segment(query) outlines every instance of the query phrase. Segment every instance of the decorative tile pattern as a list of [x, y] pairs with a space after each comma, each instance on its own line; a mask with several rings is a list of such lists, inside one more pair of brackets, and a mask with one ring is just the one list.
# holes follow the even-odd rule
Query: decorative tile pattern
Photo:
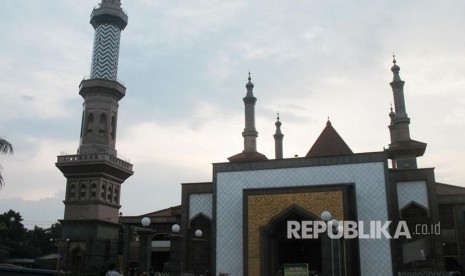
[[189, 199], [189, 220], [190, 220], [194, 217], [200, 213], [202, 213], [210, 218], [212, 218], [212, 194], [210, 193], [203, 193], [199, 194], [190, 194]]
[[[218, 271], [228, 272], [232, 275], [243, 275], [243, 229], [242, 190], [248, 188], [263, 188], [338, 184], [345, 183], [355, 183], [357, 201], [358, 219], [363, 221], [376, 220], [386, 221], [388, 218], [387, 213], [386, 190], [385, 185], [384, 163], [369, 163], [311, 167], [231, 172], [217, 173], [217, 200], [216, 204], [217, 212], [216, 216], [217, 238], [216, 250], [217, 254], [216, 267]], [[362, 275], [392, 275], [390, 241], [385, 239], [374, 240], [362, 239], [359, 242]]]
[[428, 198], [427, 187], [425, 181], [411, 181], [407, 182], [397, 182], [397, 194], [398, 198], [399, 210], [401, 209], [413, 201], [429, 209]]
[[95, 30], [94, 45], [92, 61], [91, 78], [98, 78], [110, 80], [117, 80], [118, 61], [119, 53], [120, 35], [121, 31], [118, 27], [111, 25], [107, 24], [103, 24], [98, 26]]

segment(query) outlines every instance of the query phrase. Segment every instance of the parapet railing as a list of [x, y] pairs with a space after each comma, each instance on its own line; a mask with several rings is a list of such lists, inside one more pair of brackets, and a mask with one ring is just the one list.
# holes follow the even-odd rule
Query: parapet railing
[[57, 157], [57, 163], [67, 163], [83, 161], [93, 161], [91, 160], [100, 161], [107, 161], [114, 164], [125, 168], [129, 170], [132, 170], [132, 164], [129, 163], [123, 160], [111, 155], [104, 153], [94, 153], [92, 154], [87, 154], [65, 155], [61, 155]]

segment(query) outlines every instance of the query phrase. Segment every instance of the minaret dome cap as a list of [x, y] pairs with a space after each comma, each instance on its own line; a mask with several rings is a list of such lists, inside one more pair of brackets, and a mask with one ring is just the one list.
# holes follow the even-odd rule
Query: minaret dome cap
[[395, 55], [393, 55], [393, 61], [394, 65], [391, 67], [391, 71], [394, 73], [398, 73], [400, 70], [400, 68], [396, 63]]
[[251, 74], [249, 71], [248, 84], [247, 82], [246, 87], [247, 89], [251, 89], [255, 86], [254, 85], [251, 81]]
[[275, 122], [275, 126], [279, 127], [283, 124], [280, 122], [279, 112], [277, 115], [277, 121]]

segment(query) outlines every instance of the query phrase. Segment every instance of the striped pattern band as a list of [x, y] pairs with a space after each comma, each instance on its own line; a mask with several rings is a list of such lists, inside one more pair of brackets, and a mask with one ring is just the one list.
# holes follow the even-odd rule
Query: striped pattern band
[[120, 34], [121, 32], [119, 28], [115, 26], [107, 24], [99, 25], [95, 30], [94, 47], [93, 52], [91, 74], [91, 78], [98, 78], [110, 80], [117, 80], [118, 60], [119, 52]]

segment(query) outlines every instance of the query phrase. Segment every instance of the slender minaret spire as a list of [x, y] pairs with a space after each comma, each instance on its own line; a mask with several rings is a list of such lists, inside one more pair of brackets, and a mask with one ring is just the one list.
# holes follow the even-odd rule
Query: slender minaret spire
[[95, 29], [91, 74], [90, 79], [83, 80], [80, 86], [80, 94], [84, 99], [84, 106], [83, 119], [81, 129], [81, 140], [79, 151], [81, 153], [105, 152], [116, 156], [115, 146], [118, 111], [118, 101], [124, 97], [126, 88], [117, 80], [119, 49], [121, 31], [126, 27], [128, 18], [122, 9], [121, 4], [119, 0], [102, 0], [99, 6], [93, 10], [90, 22]]
[[410, 119], [407, 114], [404, 96], [404, 89], [403, 89], [405, 82], [401, 79], [399, 74], [400, 68], [398, 65], [394, 55], [393, 56], [393, 65], [390, 70], [393, 72], [393, 80], [390, 84], [393, 92], [395, 110], [393, 110], [391, 105], [391, 112], [389, 113], [390, 121], [389, 129], [390, 131], [391, 143], [389, 149], [391, 159], [393, 159], [393, 168], [400, 169], [412, 169], [417, 168], [417, 164], [416, 157], [423, 155], [426, 147], [426, 143], [419, 142], [411, 139], [409, 127]]
[[249, 73], [248, 82], [246, 85], [247, 91], [246, 95], [243, 99], [245, 107], [245, 126], [244, 130], [242, 134], [244, 138], [244, 152], [256, 152], [257, 148], [256, 147], [256, 140], [258, 133], [255, 128], [255, 106], [257, 99], [253, 94], [254, 85], [251, 81], [250, 71]]
[[400, 68], [396, 63], [395, 57], [393, 54], [393, 62], [394, 64], [391, 69], [393, 73], [393, 80], [390, 84], [392, 88], [394, 99], [395, 113], [394, 124], [397, 125], [397, 135], [393, 138], [397, 141], [406, 140], [410, 140], [410, 134], [409, 129], [410, 119], [407, 114], [406, 111], [404, 95], [404, 91], [403, 89], [405, 82], [401, 79], [399, 74]]
[[237, 155], [228, 158], [230, 162], [246, 162], [251, 161], [268, 160], [263, 154], [257, 152], [256, 140], [258, 133], [255, 128], [255, 104], [257, 100], [253, 93], [254, 84], [251, 81], [251, 76], [249, 71], [248, 82], [246, 85], [247, 92], [245, 97], [243, 99], [245, 107], [245, 127], [242, 135], [244, 138], [244, 148], [243, 152]]
[[[80, 143], [77, 154], [59, 156], [56, 165], [67, 179], [66, 188], [64, 219], [60, 221], [62, 226], [62, 237], [69, 239], [69, 248], [74, 248], [65, 265], [78, 267], [85, 274], [95, 273], [95, 268], [104, 267], [109, 263], [116, 262], [118, 253], [118, 242], [120, 226], [119, 221], [120, 198], [122, 183], [133, 173], [131, 164], [117, 157], [115, 145], [119, 102], [124, 96], [126, 89], [117, 79], [120, 34], [127, 24], [127, 16], [122, 9], [120, 0], [102, 0], [99, 6], [93, 9], [90, 22], [95, 29], [91, 76], [80, 83], [79, 94], [84, 98]], [[76, 254], [86, 258], [75, 259]], [[77, 260], [71, 264], [69, 260]]]
[[281, 131], [281, 124], [279, 114], [278, 112], [277, 117], [277, 121], [275, 122], [276, 130], [274, 135], [273, 136], [275, 140], [275, 159], [283, 159], [283, 138], [284, 136]]

